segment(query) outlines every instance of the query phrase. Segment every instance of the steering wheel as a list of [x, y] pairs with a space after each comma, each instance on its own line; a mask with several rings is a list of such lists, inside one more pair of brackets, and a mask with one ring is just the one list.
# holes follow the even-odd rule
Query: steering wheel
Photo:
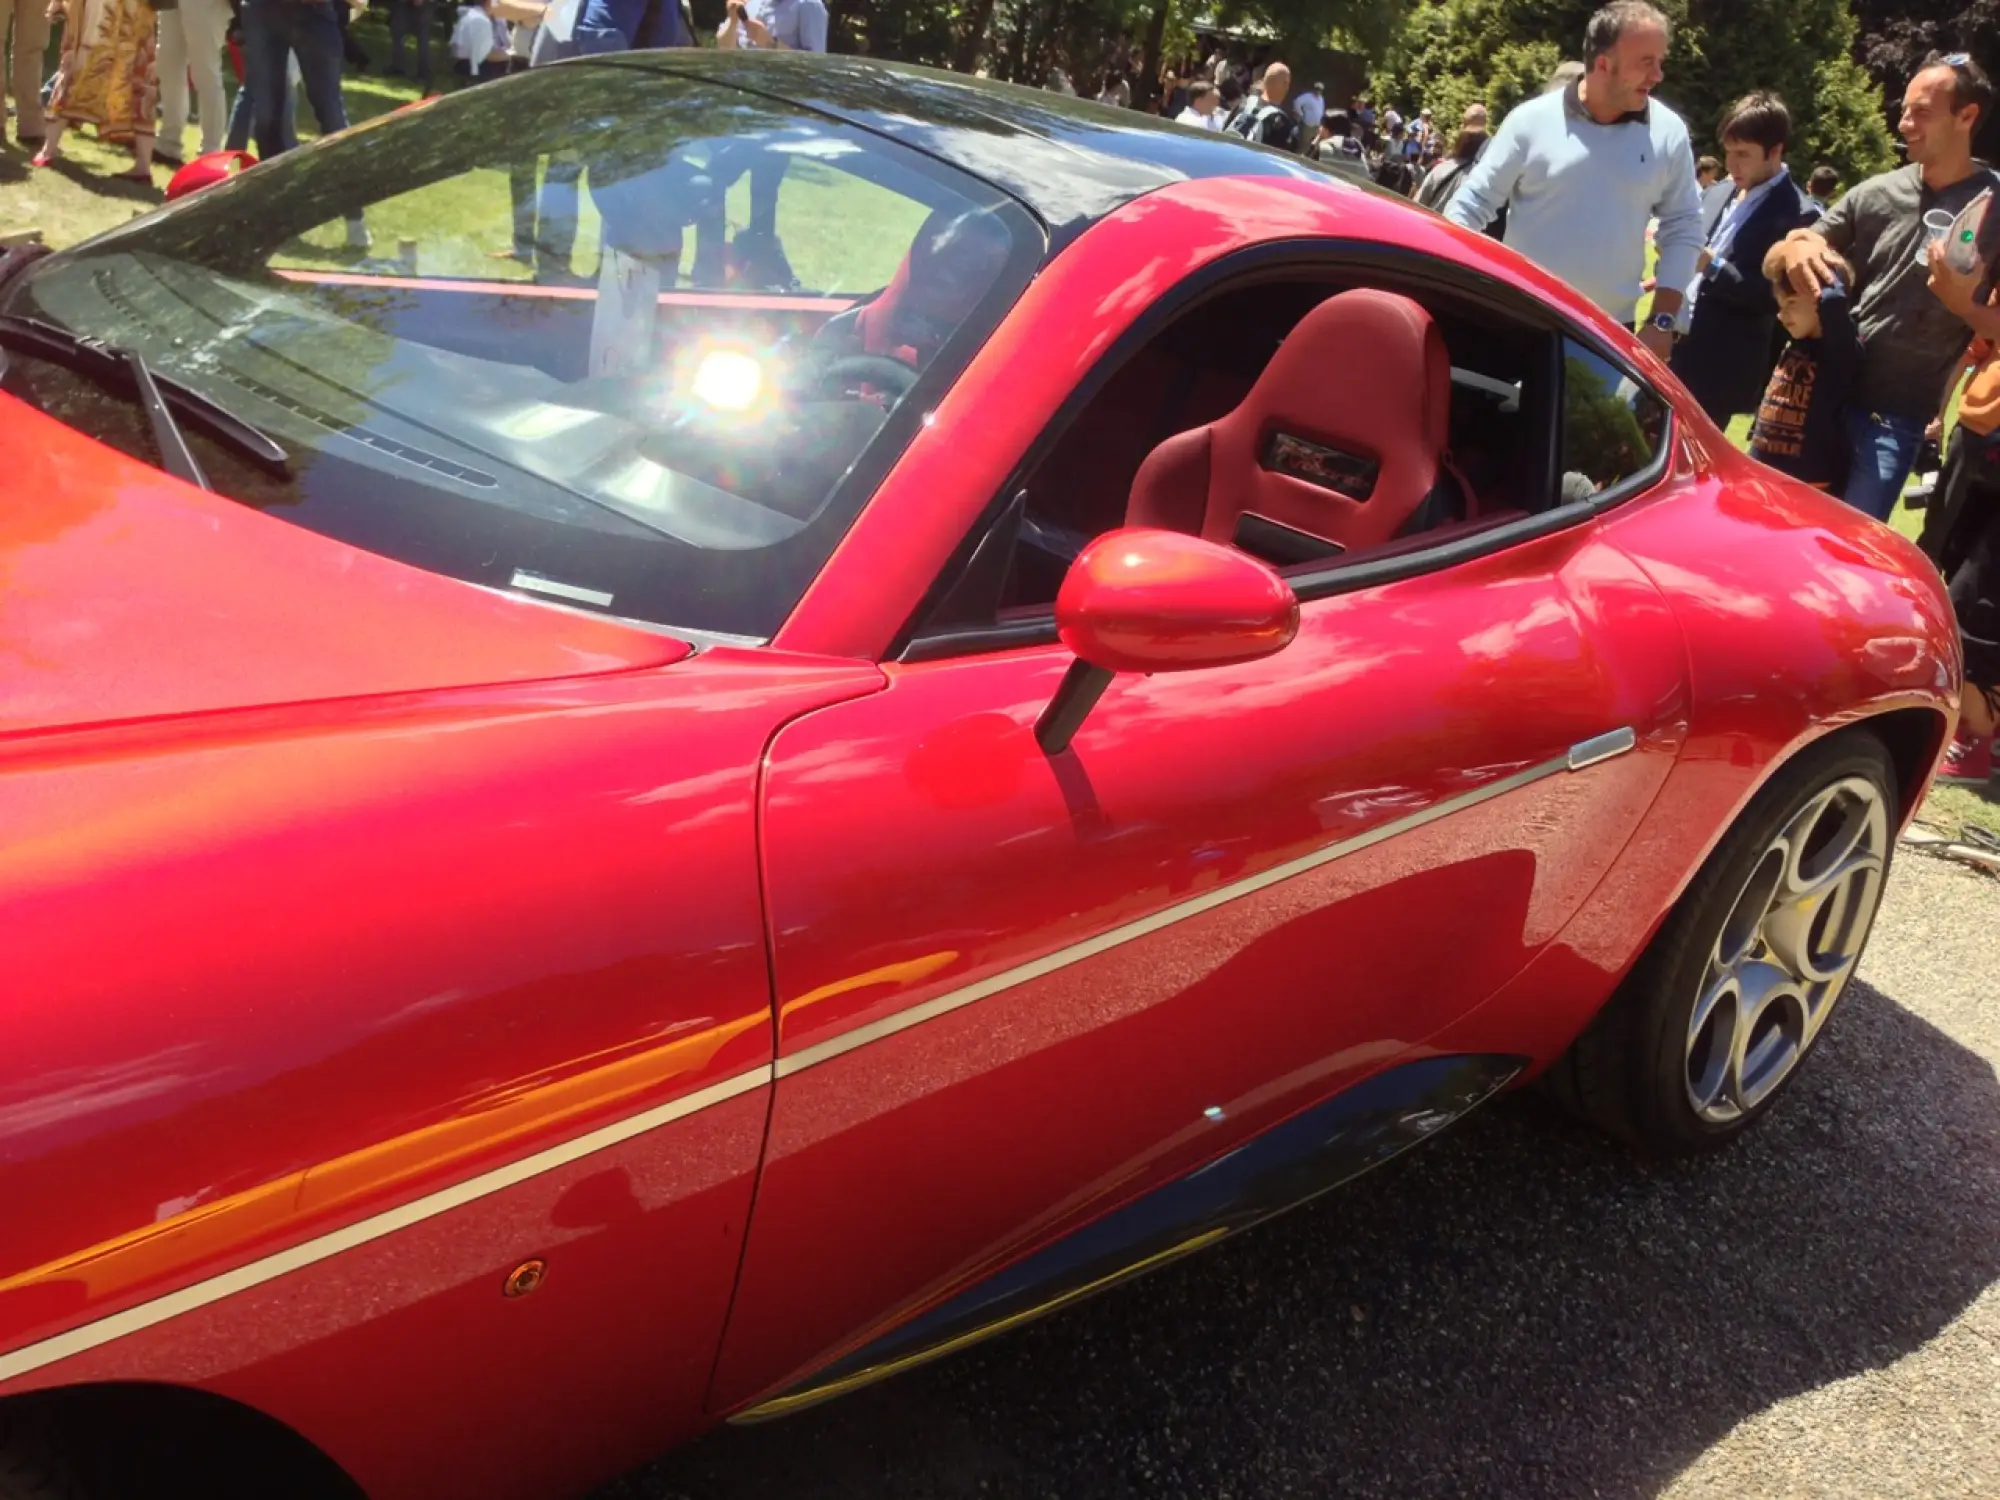
[[819, 373], [815, 382], [817, 393], [825, 399], [835, 399], [855, 395], [859, 386], [866, 384], [882, 390], [893, 400], [900, 400], [915, 384], [918, 372], [899, 360], [881, 355], [860, 354], [840, 357], [829, 362]]

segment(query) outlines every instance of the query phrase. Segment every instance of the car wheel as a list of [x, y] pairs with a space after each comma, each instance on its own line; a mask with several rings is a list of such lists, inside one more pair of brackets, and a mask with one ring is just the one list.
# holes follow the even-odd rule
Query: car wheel
[[6, 1412], [0, 1412], [0, 1500], [87, 1500], [86, 1493], [55, 1446], [43, 1440], [39, 1432], [24, 1423], [10, 1420]]
[[1574, 1113], [1654, 1155], [1685, 1155], [1716, 1147], [1735, 1137], [1769, 1109], [1817, 1040], [1860, 959], [1883, 893], [1894, 843], [1893, 764], [1879, 740], [1858, 731], [1812, 745], [1774, 775], [1719, 844], [1632, 972], [1586, 1031], [1547, 1075], [1549, 1090]]

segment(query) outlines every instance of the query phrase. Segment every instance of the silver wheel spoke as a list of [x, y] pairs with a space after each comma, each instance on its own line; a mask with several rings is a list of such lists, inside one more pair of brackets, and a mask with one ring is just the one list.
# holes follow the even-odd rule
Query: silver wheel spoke
[[1791, 1070], [1804, 1046], [1806, 1019], [1805, 995], [1799, 983], [1780, 966], [1770, 963], [1747, 964], [1739, 980], [1743, 997], [1737, 1026], [1734, 1101], [1743, 1112], [1755, 1108]]
[[1792, 817], [1753, 867], [1719, 931], [1702, 990], [1693, 1007], [1686, 1040], [1686, 1092], [1698, 1116], [1711, 1124], [1726, 1124], [1757, 1108], [1789, 1076], [1812, 1043], [1858, 961], [1881, 896], [1889, 846], [1887, 809], [1875, 785], [1862, 777], [1848, 777], [1821, 790]]
[[1698, 1001], [1689, 1028], [1687, 1081], [1690, 1095], [1698, 1111], [1706, 1115], [1718, 1110], [1733, 1115], [1737, 1078], [1739, 1001], [1733, 977], [1726, 977], [1711, 985]]
[[1789, 825], [1779, 839], [1789, 854], [1781, 894], [1795, 900], [1822, 888], [1853, 860], [1868, 857], [1873, 814], [1881, 808], [1871, 795], [1866, 801], [1854, 795], [1850, 782], [1842, 782], [1813, 800]]

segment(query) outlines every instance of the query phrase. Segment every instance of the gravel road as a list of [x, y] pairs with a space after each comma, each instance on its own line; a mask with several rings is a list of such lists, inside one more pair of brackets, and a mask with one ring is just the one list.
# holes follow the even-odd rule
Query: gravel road
[[598, 1500], [903, 1500], [907, 1497], [1063, 1497], [1518, 1496], [1773, 1500], [1777, 1497], [2000, 1497], [2000, 1003], [2000, 882], [1905, 851], [1863, 970], [1798, 1084], [1759, 1130], [1716, 1158], [1664, 1168], [1642, 1166], [1528, 1099], [1509, 1099], [1354, 1185], [1208, 1253], [978, 1349], [781, 1423], [719, 1432], [604, 1490]]

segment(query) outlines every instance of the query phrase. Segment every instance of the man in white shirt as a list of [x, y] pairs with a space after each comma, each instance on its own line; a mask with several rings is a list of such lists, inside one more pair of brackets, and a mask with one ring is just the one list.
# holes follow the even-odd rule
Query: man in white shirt
[[716, 36], [718, 46], [726, 48], [789, 50], [825, 53], [828, 39], [828, 13], [823, 0], [728, 0], [727, 15]]
[[1315, 83], [1293, 100], [1293, 112], [1298, 121], [1300, 129], [1299, 136], [1302, 148], [1316, 140], [1319, 126], [1325, 114], [1324, 84]]
[[1187, 106], [1176, 117], [1176, 123], [1209, 130], [1221, 130], [1220, 90], [1211, 82], [1197, 80], [1190, 86]]
[[1446, 217], [1470, 229], [1483, 230], [1504, 204], [1510, 212], [1504, 241], [1570, 284], [1628, 327], [1632, 325], [1645, 271], [1647, 222], [1657, 217], [1658, 262], [1652, 315], [1639, 337], [1661, 360], [1670, 357], [1679, 312], [1704, 240], [1691, 141], [1684, 121], [1653, 98], [1670, 40], [1669, 21], [1645, 0], [1615, 0], [1592, 16], [1585, 37], [1586, 74], [1574, 84], [1526, 102], [1512, 111], [1444, 210]]
[[496, 22], [487, 10], [487, 0], [462, 6], [453, 31], [450, 45], [457, 72], [475, 82], [504, 76], [507, 71], [507, 29], [504, 23]]

